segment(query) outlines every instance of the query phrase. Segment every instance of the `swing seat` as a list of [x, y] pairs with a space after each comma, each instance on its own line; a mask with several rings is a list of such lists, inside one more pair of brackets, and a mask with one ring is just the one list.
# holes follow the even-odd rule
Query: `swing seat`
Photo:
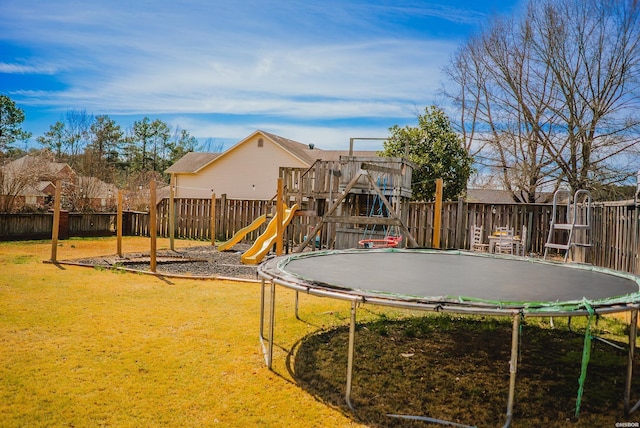
[[389, 236], [382, 239], [364, 239], [359, 241], [359, 245], [363, 248], [367, 249], [376, 248], [396, 248], [400, 243], [402, 239], [402, 236]]

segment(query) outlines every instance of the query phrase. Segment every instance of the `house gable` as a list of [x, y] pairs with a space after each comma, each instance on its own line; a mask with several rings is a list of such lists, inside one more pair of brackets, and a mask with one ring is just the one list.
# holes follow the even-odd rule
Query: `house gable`
[[277, 180], [280, 167], [295, 167], [306, 168], [312, 164], [311, 158], [305, 155], [303, 149], [304, 145], [290, 140], [273, 138], [273, 134], [256, 131], [226, 151], [191, 173], [183, 173], [171, 171], [177, 163], [167, 171], [174, 173], [176, 188], [176, 197], [195, 198], [209, 198], [213, 192], [218, 195], [226, 194], [228, 198], [239, 199], [270, 199], [275, 195], [277, 188]]

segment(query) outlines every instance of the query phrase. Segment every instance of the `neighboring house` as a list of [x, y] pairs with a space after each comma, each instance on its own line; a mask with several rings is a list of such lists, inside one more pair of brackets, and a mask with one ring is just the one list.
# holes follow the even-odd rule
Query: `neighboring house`
[[[13, 209], [17, 211], [22, 210], [28, 207], [33, 208], [43, 208], [48, 206], [52, 200], [52, 196], [55, 191], [55, 186], [50, 182], [42, 181], [34, 185], [27, 185], [19, 190], [15, 194], [15, 198], [13, 201]], [[3, 197], [7, 197], [4, 194]]]
[[80, 176], [75, 184], [67, 191], [65, 196], [68, 203], [74, 210], [85, 211], [111, 211], [115, 209], [117, 204], [117, 199], [118, 189], [115, 185], [107, 183], [97, 178], [93, 177]]
[[96, 178], [78, 176], [68, 164], [50, 161], [44, 156], [31, 156], [27, 155], [2, 165], [0, 177], [0, 210], [9, 212], [15, 211], [50, 209], [56, 191], [55, 184], [59, 179], [61, 184], [62, 207], [73, 211], [82, 210], [108, 210], [114, 207], [117, 194], [117, 188]]
[[54, 181], [59, 179], [64, 183], [72, 183], [77, 179], [74, 171], [65, 163], [50, 162], [45, 156], [31, 156], [27, 155], [13, 161], [7, 162], [0, 169], [0, 211], [9, 212], [30, 209], [46, 209], [55, 191]]
[[[316, 160], [338, 160], [341, 155], [348, 155], [348, 151], [322, 150], [311, 144], [305, 144], [291, 140], [266, 132], [258, 130], [222, 153], [188, 153], [165, 171], [171, 175], [175, 185], [175, 198], [210, 198], [213, 193], [218, 197], [225, 193], [229, 199], [268, 200], [275, 196], [277, 189], [277, 181], [280, 167], [310, 168]], [[352, 153], [356, 156], [378, 156], [375, 151], [361, 151]]]

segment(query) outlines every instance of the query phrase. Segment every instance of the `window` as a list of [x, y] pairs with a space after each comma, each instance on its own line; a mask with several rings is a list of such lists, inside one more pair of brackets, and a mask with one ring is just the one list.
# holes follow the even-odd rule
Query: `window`
[[263, 138], [259, 138], [258, 141], [257, 145], [259, 146], [257, 147], [262, 147], [264, 146], [264, 142]]

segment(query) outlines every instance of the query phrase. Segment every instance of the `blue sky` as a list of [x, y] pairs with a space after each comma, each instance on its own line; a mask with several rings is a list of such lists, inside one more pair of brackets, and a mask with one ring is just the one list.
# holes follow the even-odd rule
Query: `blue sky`
[[[260, 129], [325, 149], [346, 149], [351, 137], [385, 137], [392, 125], [416, 125], [416, 115], [430, 104], [441, 104], [438, 93], [444, 77], [441, 70], [461, 43], [495, 14], [513, 14], [522, 4], [515, 0], [460, 1], [326, 0], [322, 1], [250, 0], [211, 1], [205, 0], [116, 0], [108, 1], [86, 0], [3, 0], [0, 6], [0, 93], [10, 96], [27, 115], [23, 127], [37, 138], [71, 109], [110, 116], [125, 129], [144, 116], [186, 129], [198, 139], [214, 138], [214, 144], [225, 144], [225, 148]], [[360, 141], [356, 148], [377, 148], [381, 143]]]

